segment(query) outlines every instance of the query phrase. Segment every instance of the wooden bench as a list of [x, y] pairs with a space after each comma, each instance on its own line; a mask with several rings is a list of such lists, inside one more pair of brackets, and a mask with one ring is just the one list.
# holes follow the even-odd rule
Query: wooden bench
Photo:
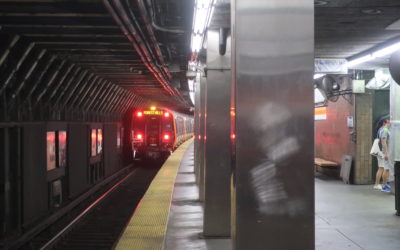
[[332, 167], [336, 168], [339, 167], [339, 164], [335, 162], [326, 160], [321, 158], [314, 158], [314, 163], [316, 166], [323, 167]]
[[339, 175], [338, 169], [340, 165], [338, 163], [320, 158], [314, 158], [314, 160], [315, 172], [319, 172], [329, 176], [338, 177]]

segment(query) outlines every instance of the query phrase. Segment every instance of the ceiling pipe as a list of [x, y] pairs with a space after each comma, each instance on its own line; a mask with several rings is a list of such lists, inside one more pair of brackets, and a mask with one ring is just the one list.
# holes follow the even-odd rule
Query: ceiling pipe
[[[137, 0], [137, 2], [140, 12], [140, 14], [145, 24], [145, 26], [151, 40], [153, 46], [156, 53], [156, 56], [159, 61], [160, 64], [166, 74], [168, 74], [168, 77], [170, 77], [168, 70], [166, 68], [164, 58], [156, 38], [153, 30], [151, 24], [148, 19], [148, 13], [144, 3], [143, 0]], [[130, 12], [132, 16], [134, 16], [131, 10], [130, 8]]]
[[161, 84], [169, 95], [175, 96], [183, 101], [183, 98], [178, 91], [171, 88], [168, 83], [168, 80], [161, 70], [157, 66], [153, 60], [149, 52], [145, 46], [145, 42], [141, 38], [138, 33], [136, 29], [132, 24], [126, 12], [123, 8], [119, 0], [113, 0], [114, 6], [112, 5], [110, 0], [103, 0], [104, 4], [116, 22], [132, 44], [138, 54], [145, 65]]
[[150, 7], [150, 16], [152, 27], [156, 29], [157, 30], [164, 32], [172, 33], [177, 34], [184, 34], [185, 32], [184, 30], [178, 29], [169, 28], [158, 26], [160, 25], [156, 24], [154, 11], [153, 10], [153, 1], [151, 0], [147, 0], [147, 3]]
[[118, 0], [113, 1], [118, 6], [113, 6], [109, 0], [104, 0], [106, 7], [109, 11], [123, 32], [131, 42], [142, 61], [145, 65], [155, 76], [169, 93], [172, 95], [173, 91], [168, 87], [166, 81], [159, 71], [154, 64], [150, 54], [144, 46], [145, 42], [140, 38], [136, 29], [134, 28], [121, 4]]

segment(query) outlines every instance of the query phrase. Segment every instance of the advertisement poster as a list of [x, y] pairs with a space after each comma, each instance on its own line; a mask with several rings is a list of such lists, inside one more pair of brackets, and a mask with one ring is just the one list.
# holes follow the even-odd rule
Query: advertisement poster
[[66, 160], [67, 154], [67, 132], [65, 131], [59, 131], [58, 134], [58, 145], [59, 163], [59, 167], [66, 167], [66, 163], [67, 159]]
[[56, 154], [55, 133], [54, 131], [52, 132], [47, 132], [47, 154], [47, 171], [52, 170], [56, 168]]
[[97, 153], [96, 149], [97, 143], [96, 137], [97, 139], [96, 130], [97, 129], [92, 129], [91, 132], [91, 154], [92, 158], [94, 156], [96, 156], [96, 151]]
[[102, 129], [97, 129], [97, 154], [100, 154], [102, 151], [102, 141], [103, 137], [102, 136]]

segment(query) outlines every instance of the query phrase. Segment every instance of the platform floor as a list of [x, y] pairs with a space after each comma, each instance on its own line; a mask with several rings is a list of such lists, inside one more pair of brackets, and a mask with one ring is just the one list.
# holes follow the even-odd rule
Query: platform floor
[[[320, 176], [315, 178], [316, 200], [316, 215], [315, 219], [316, 225], [316, 250], [354, 249], [377, 250], [400, 250], [400, 217], [394, 216], [394, 196], [378, 191], [372, 190], [372, 186], [368, 185], [363, 186], [347, 185], [338, 180], [329, 179]], [[231, 249], [232, 245], [230, 239], [201, 239], [203, 218], [202, 207], [198, 195], [198, 190], [195, 180], [193, 162], [193, 143], [185, 153], [177, 176], [169, 218], [165, 247], [166, 250], [176, 250], [199, 249], [217, 250]]]

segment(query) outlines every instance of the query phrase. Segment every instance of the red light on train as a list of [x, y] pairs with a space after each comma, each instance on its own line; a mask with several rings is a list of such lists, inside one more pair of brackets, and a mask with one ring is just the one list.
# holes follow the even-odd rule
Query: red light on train
[[165, 141], [169, 141], [170, 137], [170, 135], [168, 134], [164, 134], [163, 139]]
[[139, 133], [136, 135], [137, 140], [138, 140], [142, 141], [143, 139], [143, 135]]
[[164, 117], [168, 118], [170, 115], [170, 113], [169, 112], [165, 112], [164, 115]]
[[137, 111], [137, 117], [142, 117], [143, 115], [143, 113], [139, 111], [138, 113]]

